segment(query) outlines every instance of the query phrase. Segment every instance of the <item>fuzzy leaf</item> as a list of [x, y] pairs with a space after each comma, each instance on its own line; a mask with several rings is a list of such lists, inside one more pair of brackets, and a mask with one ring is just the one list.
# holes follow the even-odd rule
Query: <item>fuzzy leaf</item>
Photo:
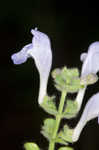
[[74, 117], [76, 117], [76, 115], [78, 111], [77, 107], [77, 103], [76, 102], [71, 100], [67, 100], [66, 108], [64, 110], [63, 114], [63, 118], [70, 119]]
[[42, 104], [41, 105], [42, 108], [48, 113], [52, 115], [56, 115], [57, 113], [57, 111], [56, 106], [54, 101], [55, 97], [53, 96], [54, 97], [45, 96]]
[[73, 148], [69, 147], [62, 147], [57, 150], [75, 150]]
[[78, 69], [74, 68], [72, 69], [68, 69], [65, 67], [61, 69], [55, 69], [52, 73], [52, 77], [54, 78], [55, 82], [55, 87], [60, 91], [66, 90], [66, 91], [70, 93], [74, 93], [77, 92], [80, 88], [84, 88], [83, 87], [80, 83], [80, 81]]
[[58, 137], [59, 137], [66, 141], [67, 142], [72, 143], [72, 138], [73, 130], [71, 129], [66, 125], [65, 125], [62, 131], [59, 132]]
[[41, 133], [49, 140], [52, 138], [53, 130], [54, 132], [55, 122], [57, 122], [53, 119], [51, 118], [47, 118], [49, 119], [44, 120], [44, 125], [43, 125]]
[[30, 142], [26, 143], [24, 145], [25, 150], [40, 150], [37, 144]]
[[72, 93], [76, 93], [74, 92], [80, 91], [78, 90], [84, 87], [82, 86], [81, 86], [80, 82], [80, 78], [74, 78], [76, 77], [72, 78], [70, 84], [67, 84], [66, 86], [67, 92]]

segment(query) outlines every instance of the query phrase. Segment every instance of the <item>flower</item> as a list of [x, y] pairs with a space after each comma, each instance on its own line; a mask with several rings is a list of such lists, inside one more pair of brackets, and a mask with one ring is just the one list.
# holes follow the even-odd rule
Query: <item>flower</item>
[[[95, 42], [93, 43], [89, 46], [88, 51], [87, 53], [82, 53], [80, 57], [80, 60], [83, 62], [81, 74], [81, 78], [93, 73], [94, 74], [96, 74], [99, 70], [99, 42]], [[85, 92], [87, 85], [85, 85], [85, 87], [83, 89], [79, 90], [78, 94], [77, 95], [76, 100], [78, 104], [78, 109], [79, 111], [82, 103], [82, 102]]]
[[99, 70], [99, 62], [98, 64], [99, 60], [99, 42], [95, 42], [91, 44], [88, 49], [88, 53], [82, 53], [80, 58], [83, 63], [81, 75], [84, 76], [88, 75], [88, 74], [92, 73], [96, 74]]
[[11, 56], [11, 60], [12, 59], [14, 64], [21, 64], [27, 61], [28, 58], [31, 57], [34, 59], [35, 63], [40, 75], [40, 85], [39, 96], [38, 101], [40, 105], [43, 101], [44, 96], [46, 95], [47, 85], [49, 75], [51, 67], [52, 61], [52, 57], [51, 46], [49, 37], [45, 34], [37, 30], [37, 28], [34, 29], [32, 29], [31, 32], [33, 36], [32, 41], [32, 43], [27, 45], [23, 47], [21, 51], [16, 53]]
[[96, 118], [97, 116], [99, 120], [99, 91], [98, 93], [92, 96], [87, 103], [84, 110], [80, 120], [75, 128], [73, 132], [72, 138], [73, 142], [76, 142], [79, 138], [81, 132], [84, 127], [88, 121], [91, 121], [89, 120]]

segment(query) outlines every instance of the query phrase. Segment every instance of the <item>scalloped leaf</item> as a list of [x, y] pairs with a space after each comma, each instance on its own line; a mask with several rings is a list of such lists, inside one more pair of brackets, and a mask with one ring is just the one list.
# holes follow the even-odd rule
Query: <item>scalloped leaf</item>
[[76, 101], [71, 100], [67, 100], [67, 103], [63, 113], [63, 118], [70, 119], [74, 117], [76, 117], [78, 111], [77, 107], [78, 109]]
[[62, 131], [59, 132], [58, 137], [59, 137], [65, 141], [71, 143], [72, 143], [72, 139], [73, 129], [71, 129], [66, 125], [65, 125]]
[[42, 136], [45, 136], [49, 141], [52, 137], [53, 133], [56, 123], [55, 119], [49, 118], [44, 120], [44, 125], [43, 125], [41, 133], [44, 135]]
[[55, 103], [54, 99], [55, 101], [55, 96], [49, 97], [50, 96], [45, 96], [42, 104], [41, 105], [42, 108], [48, 113], [52, 115], [56, 116], [57, 112], [57, 109]]
[[81, 85], [79, 75], [78, 69], [77, 68], [69, 69], [68, 69], [65, 67], [61, 69], [56, 69], [52, 72], [52, 76], [54, 79], [55, 83], [55, 87], [60, 91], [66, 90], [67, 92], [71, 93], [75, 93], [75, 92], [79, 91], [79, 89], [83, 88], [83, 85]]

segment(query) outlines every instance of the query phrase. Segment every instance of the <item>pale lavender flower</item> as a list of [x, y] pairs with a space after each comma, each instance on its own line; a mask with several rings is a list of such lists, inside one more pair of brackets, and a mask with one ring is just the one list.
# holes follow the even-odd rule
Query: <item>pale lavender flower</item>
[[99, 70], [99, 42], [95, 42], [91, 44], [88, 49], [88, 53], [83, 53], [81, 54], [81, 58], [80, 58], [83, 63], [81, 75], [84, 76], [88, 75], [88, 74], [92, 73], [96, 74]]
[[[83, 62], [81, 74], [81, 77], [84, 77], [88, 75], [89, 74], [93, 74], [91, 73], [96, 74], [99, 70], [99, 42], [95, 42], [93, 43], [89, 46], [88, 51], [87, 53], [82, 53], [80, 57], [81, 61]], [[85, 92], [87, 86], [85, 84], [85, 87], [83, 89], [79, 90], [78, 94], [77, 95], [76, 100], [78, 104], [78, 109], [79, 111], [82, 103], [82, 102]]]
[[31, 32], [33, 36], [32, 41], [33, 42], [25, 46], [21, 49], [22, 50], [12, 55], [11, 58], [12, 59], [14, 64], [21, 64], [27, 61], [28, 58], [31, 57], [34, 59], [35, 63], [40, 75], [40, 88], [38, 101], [40, 105], [43, 101], [43, 99], [46, 94], [47, 88], [47, 84], [50, 71], [52, 62], [52, 57], [51, 46], [49, 37], [45, 34], [37, 30], [37, 28], [33, 29], [32, 28]]
[[98, 93], [94, 95], [89, 99], [89, 100], [86, 105], [83, 113], [80, 120], [75, 128], [73, 132], [72, 138], [73, 142], [76, 142], [78, 140], [82, 130], [88, 121], [90, 121], [90, 120], [95, 118], [99, 116], [99, 93]]

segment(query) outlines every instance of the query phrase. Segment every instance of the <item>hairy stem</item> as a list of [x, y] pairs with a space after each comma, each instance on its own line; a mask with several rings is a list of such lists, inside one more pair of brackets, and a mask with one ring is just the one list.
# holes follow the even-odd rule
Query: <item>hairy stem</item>
[[65, 100], [66, 95], [66, 91], [63, 91], [61, 95], [60, 104], [59, 103], [58, 114], [56, 116], [56, 123], [55, 127], [52, 138], [49, 144], [49, 149], [47, 150], [54, 150], [55, 146], [55, 139], [59, 128], [62, 114]]

